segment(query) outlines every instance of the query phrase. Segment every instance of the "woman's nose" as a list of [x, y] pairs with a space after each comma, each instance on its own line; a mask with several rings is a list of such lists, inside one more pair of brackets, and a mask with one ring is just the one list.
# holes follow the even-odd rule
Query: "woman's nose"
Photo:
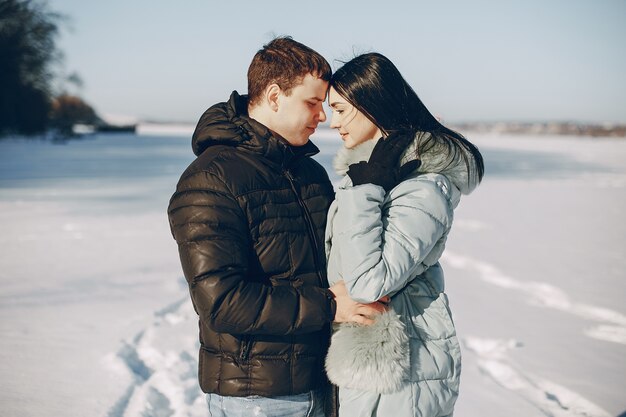
[[337, 123], [336, 119], [334, 115], [334, 113], [331, 117], [330, 124], [330, 128], [336, 129], [334, 128], [339, 128], [339, 123]]

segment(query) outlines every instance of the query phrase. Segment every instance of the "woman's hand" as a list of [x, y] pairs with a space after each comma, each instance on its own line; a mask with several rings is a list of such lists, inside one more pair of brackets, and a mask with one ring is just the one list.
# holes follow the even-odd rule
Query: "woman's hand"
[[380, 138], [374, 148], [368, 162], [362, 161], [358, 163], [350, 165], [347, 174], [352, 180], [354, 186], [369, 183], [381, 186], [388, 192], [401, 182], [405, 177], [416, 169], [421, 165], [421, 160], [415, 159], [399, 167], [401, 157], [415, 137], [415, 131], [408, 131], [406, 132], [397, 132], [390, 135], [386, 138]]
[[370, 325], [374, 323], [375, 316], [382, 313], [387, 310], [386, 304], [391, 300], [387, 295], [376, 302], [368, 304], [359, 303], [353, 300], [348, 294], [344, 281], [339, 281], [331, 287], [329, 289], [334, 295], [337, 306], [334, 322], [340, 323], [345, 322], [353, 322], [365, 325]]

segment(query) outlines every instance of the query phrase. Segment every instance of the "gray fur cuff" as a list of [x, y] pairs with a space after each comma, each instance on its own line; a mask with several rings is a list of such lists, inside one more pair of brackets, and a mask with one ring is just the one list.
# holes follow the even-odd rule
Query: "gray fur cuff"
[[333, 334], [325, 365], [329, 380], [337, 386], [379, 393], [390, 393], [398, 390], [407, 379], [410, 368], [409, 341], [404, 326], [399, 317], [392, 309], [377, 317], [376, 322], [370, 326], [365, 326], [352, 323], [341, 323]]

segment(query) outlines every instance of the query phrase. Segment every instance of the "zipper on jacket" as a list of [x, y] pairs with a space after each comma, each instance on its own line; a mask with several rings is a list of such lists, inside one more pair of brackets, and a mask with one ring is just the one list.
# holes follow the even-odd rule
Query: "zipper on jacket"
[[316, 272], [320, 283], [320, 287], [325, 288], [324, 281], [321, 274], [321, 268], [319, 262], [319, 256], [318, 243], [313, 222], [310, 213], [307, 208], [296, 187], [296, 181], [292, 175], [287, 169], [283, 172], [290, 184], [292, 190], [296, 196], [298, 203], [303, 211], [308, 230], [309, 238], [313, 247], [314, 265], [315, 263]]
[[245, 335], [242, 340], [241, 345], [240, 353], [239, 357], [241, 361], [247, 361], [249, 357], [250, 348], [252, 343], [250, 335]]

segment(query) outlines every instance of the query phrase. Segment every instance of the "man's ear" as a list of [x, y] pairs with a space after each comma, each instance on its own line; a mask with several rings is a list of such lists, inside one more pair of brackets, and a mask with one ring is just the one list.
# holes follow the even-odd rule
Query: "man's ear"
[[278, 111], [279, 105], [279, 99], [282, 89], [275, 83], [268, 86], [265, 91], [265, 98], [271, 110], [275, 112]]

